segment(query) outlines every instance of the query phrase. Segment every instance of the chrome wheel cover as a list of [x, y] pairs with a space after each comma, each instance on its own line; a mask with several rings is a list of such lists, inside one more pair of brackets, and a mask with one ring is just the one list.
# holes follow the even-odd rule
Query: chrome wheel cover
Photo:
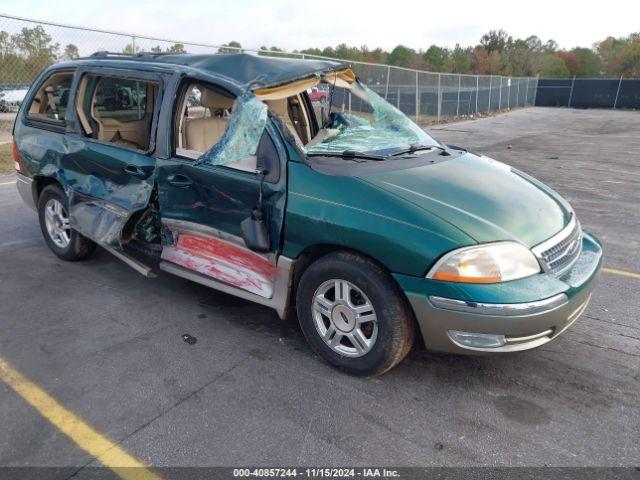
[[45, 225], [50, 238], [56, 246], [65, 249], [70, 243], [71, 230], [67, 211], [59, 200], [52, 198], [47, 201], [44, 211], [45, 213]]
[[371, 302], [361, 289], [352, 283], [341, 279], [332, 279], [322, 283], [316, 290], [313, 297], [312, 314], [314, 325], [321, 338], [334, 352], [347, 357], [360, 357], [368, 353], [374, 347], [378, 333], [378, 323], [376, 314]]

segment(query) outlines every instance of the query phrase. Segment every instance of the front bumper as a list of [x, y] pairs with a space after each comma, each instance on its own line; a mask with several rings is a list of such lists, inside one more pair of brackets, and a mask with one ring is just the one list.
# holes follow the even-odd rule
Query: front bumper
[[573, 267], [558, 277], [550, 274], [540, 274], [521, 280], [490, 285], [470, 285], [421, 279], [417, 281], [395, 275], [412, 306], [427, 348], [442, 351], [471, 354], [510, 352], [535, 348], [548, 342], [564, 332], [586, 309], [598, 274], [602, 265], [602, 248], [593, 237], [585, 233], [583, 237], [583, 251]]

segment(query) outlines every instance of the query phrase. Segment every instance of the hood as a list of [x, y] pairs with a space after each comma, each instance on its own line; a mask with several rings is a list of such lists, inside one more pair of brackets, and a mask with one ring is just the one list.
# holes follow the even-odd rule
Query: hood
[[381, 172], [362, 176], [362, 180], [393, 194], [437, 216], [455, 226], [480, 243], [504, 240], [514, 240], [531, 247], [549, 238], [562, 229], [570, 221], [571, 207], [556, 193], [548, 187], [526, 175], [490, 158], [467, 153], [448, 161], [406, 169]]

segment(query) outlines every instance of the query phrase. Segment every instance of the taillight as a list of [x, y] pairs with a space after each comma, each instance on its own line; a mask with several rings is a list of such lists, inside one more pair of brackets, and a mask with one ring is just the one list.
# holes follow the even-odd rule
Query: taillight
[[22, 162], [15, 140], [13, 140], [12, 143], [12, 154], [15, 165], [15, 168], [18, 173], [23, 173]]

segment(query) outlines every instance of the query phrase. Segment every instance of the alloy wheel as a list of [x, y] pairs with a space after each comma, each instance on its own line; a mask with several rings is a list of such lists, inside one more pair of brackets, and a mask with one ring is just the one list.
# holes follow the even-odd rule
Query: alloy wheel
[[51, 239], [56, 246], [63, 249], [69, 245], [71, 237], [71, 231], [70, 224], [67, 212], [65, 208], [59, 200], [53, 198], [48, 200], [45, 206], [45, 223], [48, 234]]
[[322, 340], [335, 352], [346, 357], [360, 357], [368, 353], [374, 346], [378, 333], [378, 322], [376, 313], [370, 300], [359, 287], [348, 281], [341, 279], [332, 279], [322, 283], [316, 290], [313, 297], [312, 313], [315, 327]]

